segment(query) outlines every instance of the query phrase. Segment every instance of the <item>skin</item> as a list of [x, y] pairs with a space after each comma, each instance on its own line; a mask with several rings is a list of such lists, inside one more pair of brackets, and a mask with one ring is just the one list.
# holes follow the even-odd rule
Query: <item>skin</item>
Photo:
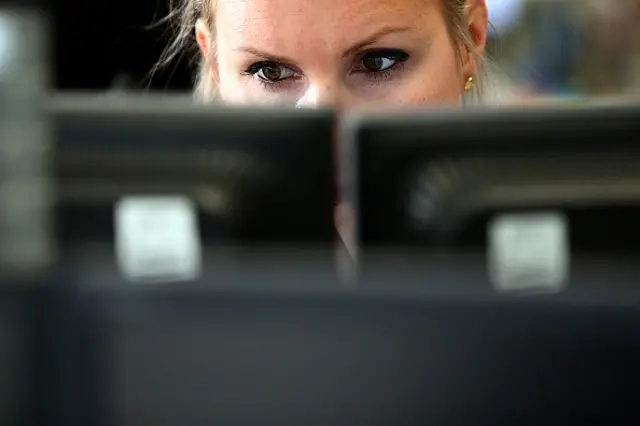
[[[214, 16], [209, 19], [215, 20], [214, 33], [203, 19], [196, 25], [196, 38], [208, 65], [209, 77], [213, 79], [223, 100], [233, 104], [290, 104], [299, 107], [331, 106], [337, 108], [385, 108], [419, 106], [425, 104], [459, 104], [467, 79], [473, 75], [473, 56], [462, 46], [452, 41], [444, 19], [441, 0], [218, 0]], [[483, 0], [469, 0], [468, 29], [479, 52], [483, 53], [487, 29], [487, 11]]]

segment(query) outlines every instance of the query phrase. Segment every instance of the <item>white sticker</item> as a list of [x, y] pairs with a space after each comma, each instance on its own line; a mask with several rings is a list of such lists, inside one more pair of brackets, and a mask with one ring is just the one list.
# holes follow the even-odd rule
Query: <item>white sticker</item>
[[535, 214], [511, 214], [499, 216], [490, 223], [488, 232], [489, 242], [489, 251], [488, 260], [489, 276], [495, 288], [501, 292], [549, 293], [562, 291], [568, 283], [570, 257], [567, 224], [564, 216], [553, 213], [539, 213]]
[[115, 207], [115, 222], [116, 256], [120, 270], [129, 280], [156, 283], [196, 280], [200, 276], [202, 266], [200, 237], [195, 205], [185, 196], [150, 197], [127, 197], [120, 200]]

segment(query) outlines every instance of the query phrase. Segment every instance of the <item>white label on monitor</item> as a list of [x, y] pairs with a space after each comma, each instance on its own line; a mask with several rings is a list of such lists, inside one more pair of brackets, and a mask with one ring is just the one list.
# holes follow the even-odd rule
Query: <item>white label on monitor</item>
[[489, 244], [488, 265], [490, 278], [497, 291], [504, 292], [549, 293], [562, 291], [568, 283], [569, 267], [570, 259], [567, 223], [564, 215], [552, 213], [535, 213], [530, 214], [507, 214], [497, 217], [490, 223], [488, 233]]
[[120, 270], [126, 278], [139, 282], [158, 283], [196, 280], [200, 276], [202, 267], [201, 246], [196, 208], [188, 198], [183, 196], [149, 197], [132, 197], [122, 198], [115, 207], [115, 235], [116, 256]]

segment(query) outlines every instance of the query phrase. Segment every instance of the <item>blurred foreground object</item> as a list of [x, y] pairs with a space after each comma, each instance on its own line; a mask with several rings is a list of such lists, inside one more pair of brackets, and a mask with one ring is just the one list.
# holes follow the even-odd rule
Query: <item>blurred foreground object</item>
[[56, 146], [54, 156], [56, 191], [56, 235], [65, 267], [70, 270], [92, 264], [91, 270], [103, 269], [102, 276], [112, 273], [126, 281], [206, 281], [222, 285], [227, 278], [247, 274], [265, 279], [268, 273], [275, 271], [305, 274], [300, 262], [308, 266], [321, 258], [326, 271], [334, 271], [332, 252], [334, 243], [332, 141], [334, 121], [332, 112], [323, 110], [256, 109], [214, 107], [193, 104], [191, 98], [115, 95], [107, 97], [55, 97], [50, 106], [55, 126]]
[[[607, 110], [482, 111], [411, 113], [340, 121], [359, 151], [345, 151], [345, 197], [359, 213], [367, 279], [347, 287], [315, 268], [301, 242], [327, 243], [332, 238], [331, 143], [335, 122], [331, 115], [316, 111], [215, 110], [136, 100], [125, 105], [86, 104], [56, 109], [59, 144], [55, 163], [65, 264], [51, 287], [62, 294], [54, 302], [55, 321], [48, 321], [58, 337], [47, 354], [57, 391], [49, 394], [58, 415], [46, 424], [70, 426], [278, 425], [459, 426], [470, 422], [495, 426], [637, 425], [637, 399], [628, 385], [639, 382], [640, 336], [638, 230], [623, 227], [637, 222], [638, 213], [623, 216], [614, 208], [640, 202], [638, 109], [617, 107]], [[191, 232], [196, 208], [201, 229], [204, 272], [198, 282], [141, 281], [120, 276], [114, 266], [121, 225], [127, 225], [149, 255], [184, 245], [171, 228]], [[578, 222], [572, 214], [545, 210], [597, 206], [614, 207], [603, 215], [612, 221]], [[167, 256], [144, 259], [137, 265], [165, 269], [174, 262]], [[564, 290], [567, 275], [579, 292], [543, 296], [535, 291]], [[607, 231], [617, 236], [622, 228], [629, 246], [611, 244]], [[488, 226], [474, 220], [495, 209], [500, 213]], [[253, 256], [238, 256], [237, 243], [256, 249]], [[485, 267], [486, 259], [507, 258], [498, 268]], [[287, 242], [279, 254], [267, 246]]]
[[[640, 104], [605, 104], [578, 107], [568, 105], [516, 110], [487, 110], [386, 115], [352, 117], [344, 139], [352, 151], [343, 166], [343, 174], [352, 174], [347, 192], [357, 209], [357, 227], [361, 258], [361, 285], [458, 296], [488, 296], [498, 291], [516, 294], [531, 292], [551, 293], [556, 297], [593, 303], [620, 302], [640, 304], [640, 269], [636, 260], [640, 252], [638, 216], [640, 212], [640, 145]], [[522, 238], [504, 249], [502, 229], [517, 229]]]
[[40, 291], [39, 281], [52, 260], [52, 245], [49, 226], [50, 215], [49, 202], [49, 132], [46, 116], [43, 109], [49, 69], [47, 59], [47, 21], [38, 1], [0, 1], [0, 424], [8, 426], [21, 426], [42, 424], [38, 382], [43, 371], [37, 361], [39, 353], [45, 353], [39, 345], [48, 343], [35, 332], [39, 321]]
[[24, 273], [41, 270], [49, 264], [53, 256], [49, 225], [49, 205], [50, 193], [48, 175], [49, 130], [46, 116], [43, 109], [49, 70], [47, 59], [47, 25], [44, 12], [36, 1], [0, 2], [0, 227], [0, 273]]

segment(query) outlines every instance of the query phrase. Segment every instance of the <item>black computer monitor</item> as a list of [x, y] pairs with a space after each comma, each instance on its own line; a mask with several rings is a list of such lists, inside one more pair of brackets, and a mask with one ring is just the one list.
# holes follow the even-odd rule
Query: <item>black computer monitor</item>
[[640, 300], [640, 271], [635, 260], [640, 250], [638, 215], [640, 211], [640, 109], [636, 104], [598, 106], [420, 112], [388, 115], [359, 115], [345, 121], [344, 144], [346, 155], [343, 191], [356, 209], [362, 285], [367, 285], [471, 296], [500, 294], [542, 293], [586, 297], [597, 300], [603, 297]]
[[[55, 224], [59, 261], [50, 283], [52, 293], [49, 326], [56, 344], [51, 350], [48, 367], [56, 391], [49, 394], [47, 416], [52, 423], [65, 425], [146, 423], [147, 415], [160, 414], [157, 420], [175, 422], [174, 412], [181, 413], [183, 424], [211, 413], [209, 404], [203, 405], [185, 381], [173, 383], [176, 405], [165, 407], [138, 406], [139, 388], [128, 394], [124, 380], [139, 378], [159, 391], [159, 385], [141, 369], [131, 377], [128, 363], [143, 360], [135, 356], [121, 364], [119, 350], [135, 349], [125, 340], [138, 333], [137, 319], [159, 321], [149, 337], [159, 330], [168, 338], [156, 350], [178, 349], [182, 344], [177, 340], [190, 335], [201, 339], [199, 352], [204, 354], [219, 337], [220, 318], [207, 316], [206, 311], [217, 312], [225, 294], [279, 293], [294, 289], [304, 292], [339, 288], [333, 254], [335, 239], [334, 217], [333, 114], [329, 111], [229, 108], [195, 105], [191, 101], [151, 97], [133, 98], [57, 97], [49, 105], [55, 134], [54, 167], [56, 194]], [[187, 383], [204, 367], [196, 364], [184, 365], [175, 357], [173, 371], [183, 370]], [[137, 305], [134, 311], [123, 312], [121, 303]], [[168, 377], [153, 365], [151, 369], [157, 377]], [[174, 309], [177, 316], [162, 317]], [[192, 322], [192, 313], [203, 322]]]
[[42, 423], [42, 415], [45, 391], [44, 351], [51, 348], [47, 344], [43, 318], [45, 314], [45, 289], [39, 284], [12, 277], [1, 276], [0, 281], [0, 422], [9, 426], [35, 426]]
[[[220, 286], [227, 277], [250, 276], [269, 280], [269, 271], [284, 270], [304, 277], [304, 268], [313, 264], [333, 266], [334, 227], [333, 114], [329, 111], [228, 108], [193, 104], [192, 100], [150, 96], [134, 97], [86, 97], [60, 96], [52, 100], [50, 109], [55, 133], [54, 163], [57, 236], [61, 256], [74, 270], [110, 280], [118, 275], [155, 281], [183, 278], [187, 281], [212, 278]], [[135, 252], [148, 257], [135, 259]], [[158, 273], [145, 274], [144, 268]]]
[[437, 297], [418, 293], [386, 292], [364, 286], [345, 288], [331, 286], [309, 292], [299, 285], [294, 289], [191, 286], [181, 284], [145, 285], [124, 282], [114, 286], [110, 274], [84, 266], [65, 276], [73, 287], [61, 297], [52, 327], [59, 330], [58, 345], [54, 348], [57, 382], [62, 384], [55, 398], [57, 424], [125, 426], [147, 424], [158, 426], [217, 424], [221, 426], [258, 423], [284, 425], [459, 425], [466, 422], [497, 425], [582, 424], [636, 424], [632, 417], [636, 402], [628, 386], [640, 377], [634, 363], [639, 354], [639, 312], [632, 303], [626, 307], [524, 299], [515, 301]]
[[378, 295], [365, 289], [319, 294], [220, 292], [213, 289], [194, 291], [176, 286], [172, 291], [130, 287], [99, 292], [83, 291], [66, 310], [66, 334], [56, 349], [65, 353], [67, 364], [58, 377], [65, 384], [53, 398], [57, 400], [57, 425], [131, 426], [146, 424], [159, 426], [216, 424], [222, 426], [243, 424], [314, 425], [418, 425], [455, 426], [469, 422], [501, 426], [546, 424], [559, 426], [572, 422], [594, 426], [610, 421], [620, 425], [637, 425], [636, 399], [632, 387], [640, 378], [637, 360], [640, 355], [640, 311], [630, 304], [625, 307], [535, 303], [523, 300], [512, 303]]

